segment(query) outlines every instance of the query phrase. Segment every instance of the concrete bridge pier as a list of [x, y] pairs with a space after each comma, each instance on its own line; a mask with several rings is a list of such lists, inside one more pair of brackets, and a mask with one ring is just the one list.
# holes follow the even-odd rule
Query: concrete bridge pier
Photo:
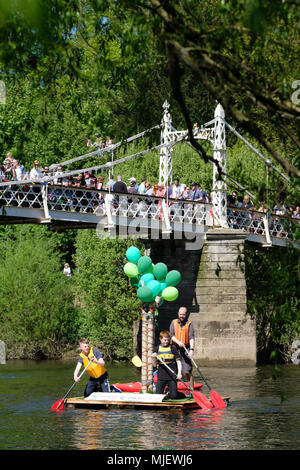
[[256, 333], [255, 322], [247, 316], [246, 287], [244, 272], [243, 247], [246, 236], [245, 232], [239, 230], [223, 229], [212, 229], [206, 233], [206, 237], [202, 250], [185, 250], [185, 240], [159, 240], [146, 242], [146, 247], [154, 263], [161, 261], [168, 265], [169, 270], [176, 269], [181, 272], [182, 278], [181, 282], [178, 286], [179, 296], [175, 302], [165, 302], [159, 310], [157, 333], [163, 329], [168, 329], [172, 319], [177, 317], [178, 308], [183, 305], [187, 307], [190, 314], [190, 319], [194, 324], [196, 340], [195, 351], [195, 358], [201, 365], [218, 366], [248, 366], [256, 364]]
[[247, 366], [256, 364], [256, 324], [247, 314], [246, 284], [244, 272], [244, 261], [243, 248], [246, 237], [245, 232], [239, 230], [225, 229], [212, 229], [206, 233], [206, 241], [203, 247], [196, 288], [196, 295], [200, 308], [199, 314], [192, 313], [189, 318], [193, 321], [196, 332], [196, 342], [195, 355], [203, 364], [216, 365]]

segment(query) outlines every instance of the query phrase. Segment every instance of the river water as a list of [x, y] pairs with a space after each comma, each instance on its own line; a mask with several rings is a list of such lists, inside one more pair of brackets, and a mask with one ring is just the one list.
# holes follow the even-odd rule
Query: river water
[[[51, 411], [51, 406], [66, 394], [73, 382], [74, 361], [10, 361], [0, 366], [0, 450], [150, 450], [163, 451], [228, 450], [296, 450], [300, 448], [300, 366], [292, 365], [281, 366], [274, 381], [274, 366], [262, 366], [250, 368], [203, 368], [203, 372], [212, 388], [222, 395], [231, 397], [229, 406], [223, 410], [212, 410], [205, 412], [199, 408], [190, 411], [170, 410], [161, 411], [155, 410], [114, 409], [96, 410], [67, 408], [60, 412]], [[122, 382], [132, 382], [140, 380], [140, 371], [131, 364], [121, 365], [112, 364], [108, 367], [111, 383]], [[69, 396], [81, 396], [87, 380], [86, 373], [72, 390]], [[202, 391], [207, 395], [207, 389], [204, 383]]]

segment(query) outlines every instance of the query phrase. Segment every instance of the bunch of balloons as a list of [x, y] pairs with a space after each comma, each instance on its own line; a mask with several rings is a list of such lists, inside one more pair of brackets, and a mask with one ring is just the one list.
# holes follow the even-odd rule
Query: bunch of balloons
[[161, 262], [154, 265], [150, 257], [148, 256], [142, 256], [140, 250], [134, 246], [130, 246], [126, 252], [126, 257], [128, 261], [124, 266], [124, 273], [130, 278], [130, 282], [132, 286], [137, 288], [137, 297], [144, 303], [149, 303], [155, 300], [156, 296], [160, 296], [162, 299], [160, 305], [162, 305], [163, 301], [172, 301], [176, 300], [179, 294], [178, 289], [174, 286], [178, 285], [181, 280], [181, 275], [179, 271], [175, 270], [168, 271], [167, 265]]

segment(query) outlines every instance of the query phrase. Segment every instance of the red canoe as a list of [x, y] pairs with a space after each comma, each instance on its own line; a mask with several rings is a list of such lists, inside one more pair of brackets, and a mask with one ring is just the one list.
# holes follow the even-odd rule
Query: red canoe
[[[114, 385], [118, 388], [123, 392], [140, 392], [141, 390], [141, 382], [134, 382], [130, 383], [115, 383]], [[182, 384], [184, 383], [178, 382], [178, 390], [182, 392], [189, 391], [189, 389]], [[201, 388], [203, 384], [195, 383], [194, 385], [194, 389], [196, 390]]]

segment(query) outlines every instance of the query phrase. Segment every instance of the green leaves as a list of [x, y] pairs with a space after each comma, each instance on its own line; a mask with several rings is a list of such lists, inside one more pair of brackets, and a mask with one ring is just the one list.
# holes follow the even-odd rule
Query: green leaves
[[13, 235], [10, 230], [5, 230], [0, 239], [0, 276], [1, 280], [0, 289], [0, 307], [1, 337], [6, 342], [10, 357], [33, 358], [37, 355], [45, 357], [55, 357], [59, 356], [67, 344], [74, 341], [74, 328], [76, 328], [76, 313], [73, 308], [72, 300], [71, 283], [63, 276], [61, 258], [57, 251], [55, 238], [48, 235], [44, 227], [33, 226], [14, 227]]
[[273, 248], [267, 252], [263, 249], [254, 249], [247, 245], [245, 251], [248, 312], [256, 319], [258, 356], [259, 361], [267, 362], [275, 356], [280, 362], [286, 360], [292, 342], [300, 333], [300, 323], [299, 274], [299, 250], [283, 248]]

